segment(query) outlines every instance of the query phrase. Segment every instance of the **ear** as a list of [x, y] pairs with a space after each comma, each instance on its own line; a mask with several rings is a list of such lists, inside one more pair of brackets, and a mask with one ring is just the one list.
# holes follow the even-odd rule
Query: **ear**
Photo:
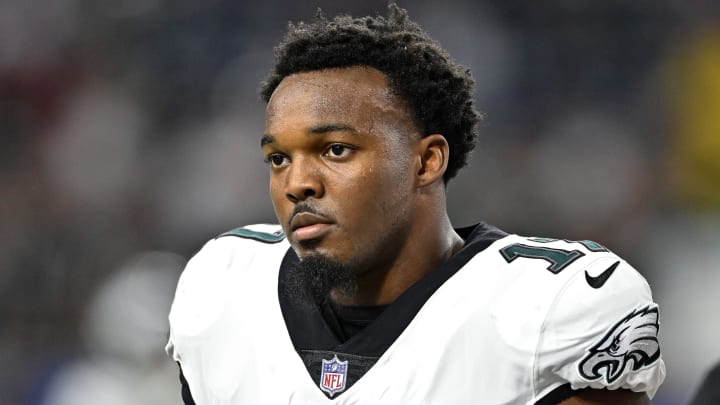
[[416, 174], [417, 176], [418, 185], [422, 187], [441, 180], [447, 168], [449, 156], [449, 145], [445, 137], [439, 134], [432, 134], [421, 139], [418, 143], [418, 148], [419, 166]]

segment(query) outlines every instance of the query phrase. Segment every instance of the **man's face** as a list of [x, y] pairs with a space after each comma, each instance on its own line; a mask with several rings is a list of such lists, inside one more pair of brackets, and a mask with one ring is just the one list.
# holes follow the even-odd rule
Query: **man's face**
[[413, 152], [420, 137], [404, 104], [391, 92], [384, 74], [372, 68], [354, 67], [293, 74], [285, 78], [272, 95], [266, 110], [266, 129], [261, 148], [270, 166], [270, 192], [276, 214], [292, 246], [301, 258], [316, 255], [353, 267], [357, 270], [388, 266], [407, 237], [407, 230], [413, 218], [416, 188], [414, 181], [419, 159]]

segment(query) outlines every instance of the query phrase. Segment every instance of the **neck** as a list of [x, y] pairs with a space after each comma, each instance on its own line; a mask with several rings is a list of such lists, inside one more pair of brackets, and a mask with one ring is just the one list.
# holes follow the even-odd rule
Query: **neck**
[[465, 241], [454, 231], [443, 205], [442, 215], [428, 216], [422, 217], [420, 213], [416, 218], [434, 218], [434, 221], [415, 221], [406, 241], [388, 263], [378, 263], [369, 271], [364, 272], [358, 276], [358, 287], [353, 294], [349, 295], [332, 290], [330, 297], [336, 304], [353, 306], [368, 305], [384, 305], [392, 303], [405, 291], [423, 277], [446, 261], [460, 249]]

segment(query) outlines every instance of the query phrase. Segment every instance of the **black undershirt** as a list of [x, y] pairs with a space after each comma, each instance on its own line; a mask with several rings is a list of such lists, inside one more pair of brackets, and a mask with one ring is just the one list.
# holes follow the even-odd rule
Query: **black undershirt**
[[336, 336], [341, 342], [345, 342], [374, 321], [385, 309], [388, 305], [366, 306], [347, 306], [336, 304], [329, 300], [327, 300], [324, 305], [321, 305], [321, 311], [328, 325]]

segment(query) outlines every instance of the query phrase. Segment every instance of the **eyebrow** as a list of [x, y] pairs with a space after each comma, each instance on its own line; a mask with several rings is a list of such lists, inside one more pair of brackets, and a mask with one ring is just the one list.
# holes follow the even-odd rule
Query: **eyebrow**
[[[312, 134], [322, 134], [330, 132], [349, 132], [353, 134], [357, 134], [359, 133], [356, 129], [351, 126], [343, 124], [326, 124], [310, 128], [309, 132]], [[261, 147], [271, 143], [275, 142], [275, 136], [268, 134], [264, 134], [261, 138]]]
[[261, 139], [261, 147], [274, 142], [275, 140], [274, 136], [266, 134], [264, 134]]
[[327, 124], [311, 128], [309, 132], [316, 134], [320, 134], [330, 132], [351, 132], [357, 135], [358, 131], [351, 126], [343, 124]]

